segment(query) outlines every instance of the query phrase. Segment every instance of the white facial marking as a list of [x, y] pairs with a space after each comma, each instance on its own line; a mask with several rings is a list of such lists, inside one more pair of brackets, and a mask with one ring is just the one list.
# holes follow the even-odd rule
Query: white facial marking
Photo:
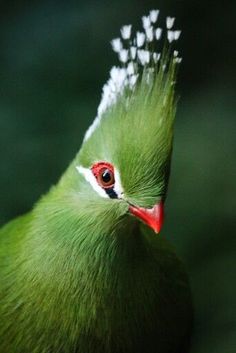
[[101, 186], [100, 187], [93, 173], [90, 168], [85, 168], [81, 166], [77, 166], [76, 169], [77, 169], [79, 173], [83, 175], [87, 182], [89, 182], [92, 187], [100, 196], [106, 198], [110, 198]]
[[[100, 196], [104, 198], [109, 198], [108, 194], [105, 191], [98, 183], [97, 180], [92, 171], [90, 168], [85, 168], [81, 166], [76, 166], [77, 171], [84, 176], [85, 179]], [[121, 182], [120, 175], [117, 169], [115, 167], [114, 170], [114, 175], [115, 181], [113, 189], [117, 195], [118, 198], [123, 198], [124, 193], [123, 188]]]
[[122, 198], [122, 195], [124, 195], [123, 187], [122, 186], [119, 172], [115, 167], [114, 169], [114, 173], [115, 179], [114, 190], [116, 193], [118, 197], [118, 198]]

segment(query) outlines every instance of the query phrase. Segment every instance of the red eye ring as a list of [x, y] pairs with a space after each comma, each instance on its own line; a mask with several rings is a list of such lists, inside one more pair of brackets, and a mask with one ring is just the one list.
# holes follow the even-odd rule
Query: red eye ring
[[107, 162], [97, 162], [99, 163], [95, 163], [91, 168], [92, 171], [98, 183], [101, 187], [105, 189], [114, 187], [115, 182], [114, 171], [114, 166]]

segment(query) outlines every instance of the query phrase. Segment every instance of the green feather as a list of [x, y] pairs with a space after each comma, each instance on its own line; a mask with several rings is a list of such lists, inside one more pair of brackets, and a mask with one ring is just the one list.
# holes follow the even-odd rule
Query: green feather
[[152, 83], [147, 83], [146, 77], [147, 73], [143, 72], [143, 78], [134, 92], [132, 92], [127, 105], [127, 98], [126, 93], [121, 97], [117, 104], [111, 107], [102, 119], [98, 129], [97, 128], [90, 139], [84, 143], [75, 161], [76, 164], [81, 164], [89, 168], [95, 162], [101, 160], [107, 160], [112, 162], [118, 169], [122, 177], [122, 183], [130, 200], [140, 205], [147, 206], [152, 206], [157, 199], [165, 197], [168, 177], [173, 135], [173, 125], [175, 113], [174, 83], [175, 77], [175, 66], [173, 62], [169, 70], [166, 74], [161, 69], [155, 76]]
[[[89, 138], [85, 140], [79, 152], [58, 183], [48, 194], [41, 198], [30, 213], [11, 222], [0, 230], [0, 352], [9, 353], [153, 353], [177, 353], [182, 349], [191, 326], [192, 308], [188, 279], [183, 266], [166, 240], [155, 234], [128, 213], [129, 203], [145, 207], [152, 207], [157, 201], [164, 200], [166, 196], [170, 166], [173, 135], [173, 125], [176, 107], [174, 88], [176, 65], [169, 54], [165, 54], [157, 69], [151, 71], [145, 67], [134, 89], [125, 89], [117, 98], [117, 102], [106, 109], [99, 124]], [[113, 164], [119, 171], [125, 195], [122, 199], [102, 198], [75, 168], [80, 165], [87, 169], [97, 161], [106, 161]], [[168, 65], [167, 71], [162, 70], [162, 65]]]

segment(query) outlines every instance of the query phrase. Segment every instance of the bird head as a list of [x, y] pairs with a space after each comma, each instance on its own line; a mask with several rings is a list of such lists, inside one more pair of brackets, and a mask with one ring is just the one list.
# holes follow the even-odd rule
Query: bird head
[[[176, 67], [181, 60], [177, 55], [177, 51], [173, 49], [169, 43], [177, 40], [180, 32], [172, 29], [174, 19], [167, 17], [166, 22], [166, 31], [155, 25], [159, 14], [159, 10], [154, 10], [142, 18], [143, 26], [143, 32], [132, 33], [132, 25], [122, 26], [121, 31], [121, 38], [114, 39], [111, 43], [121, 62], [121, 67], [113, 67], [110, 72], [110, 78], [103, 88], [102, 97], [95, 120], [86, 133], [82, 146], [73, 164], [77, 171], [76, 178], [80, 178], [80, 195], [83, 199], [87, 209], [102, 210], [106, 212], [110, 209], [115, 210], [116, 221], [120, 219], [125, 215], [129, 218], [134, 217], [150, 226], [157, 234], [160, 230], [163, 222], [164, 206], [166, 195], [170, 168], [173, 134], [173, 125], [176, 107], [175, 88]], [[155, 51], [161, 41], [165, 42], [162, 53]]]

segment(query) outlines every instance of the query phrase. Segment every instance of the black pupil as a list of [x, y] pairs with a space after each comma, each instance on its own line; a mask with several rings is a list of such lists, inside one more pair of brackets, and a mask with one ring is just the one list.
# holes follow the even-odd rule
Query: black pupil
[[103, 172], [102, 177], [102, 179], [104, 183], [109, 183], [111, 180], [112, 179], [110, 171], [107, 169]]

